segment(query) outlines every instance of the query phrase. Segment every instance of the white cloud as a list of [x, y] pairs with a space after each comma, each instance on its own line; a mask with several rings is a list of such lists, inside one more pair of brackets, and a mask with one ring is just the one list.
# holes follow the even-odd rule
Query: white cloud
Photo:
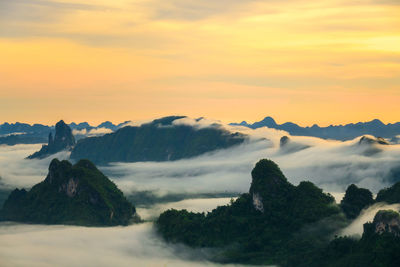
[[[147, 223], [125, 227], [99, 228], [94, 228], [66, 226], [55, 226], [8, 224], [2, 223], [0, 227], [0, 251], [1, 265], [6, 267], [11, 266], [86, 266], [175, 266], [219, 266], [218, 264], [214, 264], [201, 260], [202, 251], [164, 243], [156, 235], [151, 224]], [[198, 260], [189, 260], [189, 256]]]
[[25, 132], [13, 132], [11, 133], [0, 135], [0, 137], [5, 137], [13, 135], [23, 135], [28, 133]]
[[[243, 132], [250, 135], [249, 141], [235, 147], [210, 153], [194, 158], [169, 162], [117, 163], [107, 167], [99, 167], [126, 193], [149, 190], [159, 195], [178, 193], [247, 192], [250, 186], [251, 178], [250, 172], [260, 158], [270, 158], [276, 162], [291, 182], [296, 184], [302, 180], [310, 180], [327, 191], [332, 192], [339, 201], [348, 185], [352, 183], [368, 188], [375, 192], [393, 182], [389, 180], [393, 168], [400, 166], [400, 145], [378, 146], [380, 152], [370, 155], [364, 153], [368, 146], [360, 146], [358, 138], [347, 142], [331, 141], [308, 137], [292, 137], [285, 132], [266, 128], [254, 130], [223, 125], [226, 129]], [[190, 257], [204, 252], [165, 244], [154, 233], [151, 224], [134, 225], [127, 227], [93, 228], [62, 226], [12, 225], [0, 224], [0, 257], [4, 266], [111, 266], [203, 266], [212, 264], [201, 261], [185, 261]], [[29, 187], [45, 178], [49, 162], [55, 157], [62, 159], [70, 155], [66, 151], [42, 160], [24, 160], [25, 157], [40, 149], [40, 145], [18, 145], [16, 146], [0, 146], [0, 175], [4, 184], [8, 187]], [[186, 209], [198, 212], [209, 211], [219, 205], [223, 205], [229, 202], [229, 197], [219, 199], [188, 199], [173, 203], [158, 204], [148, 209], [138, 208], [139, 215], [146, 219], [153, 219], [161, 212], [169, 208]], [[362, 225], [373, 218], [378, 209], [399, 209], [400, 205], [375, 205], [365, 211], [340, 234], [362, 234]], [[279, 146], [280, 137], [287, 135], [293, 143], [309, 147], [293, 153], [283, 153]]]
[[157, 204], [151, 207], [151, 209], [145, 208], [137, 208], [137, 212], [143, 220], [154, 220], [163, 212], [169, 209], [175, 209], [180, 210], [185, 209], [192, 212], [209, 212], [216, 208], [217, 206], [221, 206], [226, 205], [230, 202], [231, 198], [210, 198], [206, 199], [188, 199], [176, 202], [172, 202], [160, 204]]
[[357, 218], [348, 226], [344, 229], [340, 231], [340, 235], [345, 236], [345, 235], [350, 236], [361, 236], [363, 232], [363, 225], [367, 222], [371, 222], [374, 218], [376, 213], [380, 210], [394, 210], [399, 211], [400, 207], [400, 204], [393, 204], [389, 205], [385, 203], [378, 203], [368, 208], [363, 210]]
[[93, 128], [88, 131], [87, 129], [83, 129], [79, 130], [75, 129], [72, 131], [73, 135], [83, 135], [88, 137], [104, 135], [105, 134], [111, 133], [114, 132], [110, 129], [106, 128]]
[[[297, 184], [303, 180], [309, 180], [328, 191], [334, 193], [343, 193], [349, 184], [353, 183], [371, 190], [375, 193], [384, 187], [391, 185], [394, 181], [392, 170], [400, 165], [400, 145], [380, 146], [381, 152], [368, 156], [364, 154], [366, 147], [358, 145], [359, 138], [346, 142], [332, 141], [311, 137], [300, 137], [290, 136], [287, 132], [264, 128], [253, 130], [237, 127], [223, 126], [233, 131], [240, 131], [250, 135], [250, 141], [235, 147], [206, 154], [195, 158], [169, 162], [153, 162], [117, 163], [102, 169], [108, 173], [125, 192], [148, 190], [154, 190], [160, 193], [172, 192], [176, 193], [189, 192], [223, 192], [227, 191], [240, 192], [247, 192], [251, 181], [250, 173], [256, 162], [262, 158], [269, 158], [275, 161], [283, 171], [290, 182]], [[308, 148], [292, 153], [283, 153], [279, 146], [279, 140], [284, 135], [289, 136], [292, 142]]]
[[194, 119], [194, 118], [185, 117], [183, 118], [174, 120], [172, 123], [174, 125], [186, 125], [194, 127], [196, 129], [208, 128], [215, 127], [222, 127], [222, 123], [220, 121], [207, 119], [205, 118]]
[[69, 152], [63, 151], [41, 160], [37, 159], [28, 160], [24, 158], [41, 149], [41, 145], [36, 144], [34, 145], [22, 145], [8, 146], [4, 145], [0, 146], [0, 169], [1, 185], [13, 190], [16, 187], [30, 187], [44, 179], [47, 174], [48, 166], [53, 158], [66, 159], [69, 157]]

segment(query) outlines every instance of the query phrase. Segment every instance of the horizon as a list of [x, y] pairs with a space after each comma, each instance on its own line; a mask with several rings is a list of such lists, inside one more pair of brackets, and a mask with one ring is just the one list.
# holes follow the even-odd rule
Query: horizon
[[[59, 121], [63, 120], [68, 125], [73, 123], [78, 124], [83, 123], [87, 123], [91, 126], [96, 127], [103, 123], [107, 122], [111, 122], [112, 124], [117, 125], [129, 122], [148, 122], [157, 119], [165, 117], [174, 116], [182, 116], [192, 118], [191, 116], [173, 114], [172, 115], [164, 116], [138, 120], [126, 120], [117, 122], [108, 120], [98, 121], [95, 122], [91, 121], [83, 121], [71, 120], [71, 121], [64, 119], [59, 119], [54, 122], [48, 122], [50, 123], [33, 121], [34, 122], [18, 121], [0, 121], [0, 125], [7, 123], [11, 124], [22, 123], [31, 125], [38, 124], [49, 126], [54, 126]], [[219, 120], [215, 118], [210, 118], [204, 117], [202, 118], [210, 119], [219, 121], [224, 124], [236, 123], [239, 124], [243, 122], [250, 124], [256, 123], [261, 121], [267, 118], [271, 118], [279, 125], [286, 123], [292, 123], [296, 124], [301, 127], [311, 127], [316, 125], [322, 128], [332, 126], [344, 126], [349, 124], [366, 123], [371, 122], [377, 120], [381, 122], [385, 125], [394, 124], [399, 123], [400, 121], [386, 122], [378, 118], [376, 118], [364, 121], [355, 121], [346, 123], [332, 124], [320, 124], [316, 123], [304, 125], [299, 123], [295, 121], [277, 121], [274, 117], [270, 116], [266, 116], [261, 119], [256, 121], [242, 120], [226, 122]], [[197, 118], [201, 118], [203, 117], [195, 117]]]

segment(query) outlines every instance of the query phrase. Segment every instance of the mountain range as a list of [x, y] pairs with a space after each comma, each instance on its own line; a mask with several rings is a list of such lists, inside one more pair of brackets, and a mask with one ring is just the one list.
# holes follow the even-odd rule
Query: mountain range
[[[290, 134], [296, 136], [311, 136], [326, 139], [343, 140], [341, 141], [350, 140], [363, 135], [371, 135], [386, 138], [393, 142], [398, 143], [400, 140], [400, 122], [385, 124], [377, 119], [367, 122], [352, 123], [344, 125], [332, 125], [325, 127], [321, 127], [316, 124], [310, 127], [303, 127], [291, 122], [287, 122], [279, 125], [272, 117], [266, 117], [262, 120], [251, 124], [244, 121], [240, 123], [232, 123], [229, 125], [239, 126], [243, 126], [254, 129], [265, 127], [286, 131]], [[31, 144], [46, 143], [50, 132], [55, 133], [55, 126], [39, 124], [31, 124], [17, 122], [15, 123], [6, 123], [0, 124], [0, 144], [12, 145], [19, 144]], [[73, 122], [67, 125], [74, 131], [75, 138], [78, 140], [87, 136], [78, 132], [84, 130], [87, 132], [97, 129], [108, 129], [112, 132], [129, 125], [129, 121], [117, 124], [106, 121], [94, 127], [87, 122], [77, 123]]]
[[[21, 144], [35, 144], [46, 143], [48, 140], [49, 133], [55, 134], [55, 126], [39, 124], [30, 124], [17, 122], [15, 123], [6, 123], [0, 124], [0, 144], [10, 145]], [[93, 126], [86, 122], [76, 123], [73, 122], [67, 125], [74, 131], [75, 129], [75, 138], [78, 139], [85, 137], [84, 135], [78, 132], [84, 130], [87, 132], [97, 129], [109, 129], [110, 131], [114, 131], [126, 125], [128, 122], [118, 124], [114, 124], [111, 122], [107, 121], [95, 126]]]
[[198, 213], [181, 210], [170, 209], [161, 214], [155, 224], [158, 232], [167, 242], [185, 244], [191, 247], [213, 247], [217, 253], [211, 253], [210, 259], [218, 262], [281, 266], [399, 266], [400, 258], [400, 216], [398, 212], [390, 210], [379, 210], [372, 222], [364, 224], [364, 232], [360, 240], [349, 237], [338, 237], [334, 235], [347, 226], [359, 215], [362, 210], [378, 202], [393, 203], [400, 203], [400, 182], [389, 188], [380, 191], [375, 200], [369, 190], [350, 185], [347, 190], [342, 202], [338, 205], [332, 196], [308, 181], [302, 181], [297, 186], [290, 184], [276, 163], [270, 160], [262, 159], [255, 166], [251, 173], [252, 179], [249, 192], [241, 195], [226, 206], [220, 206], [208, 213]]
[[308, 136], [317, 137], [325, 139], [332, 139], [345, 141], [346, 140], [350, 140], [363, 135], [371, 135], [390, 139], [393, 141], [397, 142], [398, 138], [396, 136], [400, 135], [400, 122], [385, 124], [377, 119], [367, 122], [352, 123], [344, 125], [331, 125], [327, 127], [321, 127], [315, 124], [311, 127], [302, 127], [294, 123], [290, 122], [279, 124], [271, 117], [265, 117], [263, 120], [250, 124], [245, 121], [238, 123], [231, 123], [231, 125], [238, 126], [244, 126], [253, 129], [264, 127], [287, 131], [290, 135], [297, 136]]

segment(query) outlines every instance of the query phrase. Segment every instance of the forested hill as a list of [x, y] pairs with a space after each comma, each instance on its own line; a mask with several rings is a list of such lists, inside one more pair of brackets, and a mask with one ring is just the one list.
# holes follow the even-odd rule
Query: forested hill
[[98, 164], [105, 164], [113, 162], [165, 161], [170, 161], [193, 157], [204, 153], [227, 148], [243, 143], [246, 139], [245, 135], [238, 133], [232, 133], [224, 129], [218, 125], [211, 125], [207, 127], [197, 127], [192, 125], [178, 124], [173, 122], [186, 117], [174, 116], [155, 120], [150, 123], [144, 124], [140, 126], [127, 126], [120, 129], [113, 133], [98, 137], [91, 137], [79, 140], [71, 154], [71, 159], [77, 160], [82, 159], [88, 159]]

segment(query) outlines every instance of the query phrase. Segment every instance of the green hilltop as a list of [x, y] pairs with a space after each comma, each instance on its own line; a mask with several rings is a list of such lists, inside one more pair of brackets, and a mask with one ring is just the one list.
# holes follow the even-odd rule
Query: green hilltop
[[51, 224], [68, 224], [75, 225], [98, 226], [127, 225], [132, 219], [132, 217], [135, 213], [135, 207], [128, 202], [117, 186], [98, 170], [95, 165], [88, 160], [81, 160], [74, 165], [67, 161], [60, 161], [54, 158], [49, 167], [49, 172], [45, 180], [32, 187], [30, 191], [15, 189], [10, 195], [4, 204], [0, 214], [2, 220], [30, 223]]

